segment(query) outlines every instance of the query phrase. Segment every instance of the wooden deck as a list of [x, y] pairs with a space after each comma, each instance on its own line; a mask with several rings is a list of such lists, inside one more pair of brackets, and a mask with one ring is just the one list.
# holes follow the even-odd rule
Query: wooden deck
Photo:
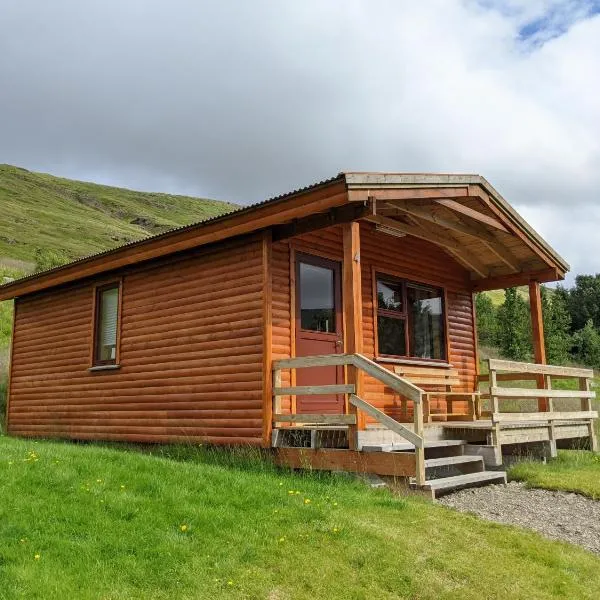
[[[503, 464], [503, 455], [513, 451], [516, 445], [524, 455], [542, 447], [544, 456], [556, 456], [557, 444], [567, 441], [598, 450], [593, 421], [599, 416], [590, 403], [595, 396], [590, 384], [594, 374], [591, 370], [494, 360], [489, 360], [488, 384], [485, 393], [471, 392], [475, 409], [471, 403], [463, 419], [456, 419], [456, 413], [448, 414], [449, 420], [424, 422], [424, 398], [432, 394], [359, 354], [339, 355], [285, 359], [274, 363], [273, 445], [280, 463], [296, 468], [358, 471], [411, 478], [416, 487], [436, 493], [467, 485], [480, 485], [502, 479], [502, 474], [487, 473], [486, 467], [497, 468]], [[325, 364], [345, 365], [379, 379], [402, 397], [409, 397], [413, 403], [413, 420], [409, 423], [401, 423], [357, 396], [355, 383], [335, 386], [337, 392], [348, 394], [349, 414], [331, 415], [283, 414], [278, 399], [279, 395], [299, 393], [316, 395], [330, 392], [333, 386], [285, 387], [280, 385], [282, 369], [304, 368]], [[578, 389], [552, 389], [553, 379], [576, 379]], [[458, 468], [461, 473], [445, 477], [430, 477], [428, 471], [441, 466], [447, 469]], [[555, 401], [579, 402], [579, 409], [555, 410]], [[375, 424], [360, 428], [359, 412], [370, 417]], [[529, 387], [501, 387], [500, 382], [509, 382], [513, 386], [520, 381]], [[529, 412], [517, 412], [519, 402], [527, 402]], [[542, 382], [543, 387], [531, 388], [531, 380]], [[539, 410], [531, 411], [532, 398]], [[510, 399], [510, 411], [502, 410]], [[357, 381], [361, 378], [355, 373], [352, 380]]]

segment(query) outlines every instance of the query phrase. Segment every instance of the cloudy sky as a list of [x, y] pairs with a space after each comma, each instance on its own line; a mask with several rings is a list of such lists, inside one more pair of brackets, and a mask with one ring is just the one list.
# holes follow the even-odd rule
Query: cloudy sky
[[485, 175], [570, 262], [574, 272], [600, 272], [600, 0], [99, 0], [0, 0], [0, 161], [69, 177], [147, 190], [190, 194], [248, 203], [349, 170], [473, 172]]

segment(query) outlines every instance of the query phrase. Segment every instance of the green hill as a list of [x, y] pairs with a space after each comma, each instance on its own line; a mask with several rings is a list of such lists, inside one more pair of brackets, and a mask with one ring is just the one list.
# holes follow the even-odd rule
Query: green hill
[[0, 267], [18, 271], [32, 270], [40, 253], [52, 253], [58, 262], [65, 262], [154, 234], [230, 211], [237, 206], [231, 203], [167, 194], [141, 192], [61, 178], [8, 165], [0, 165], [0, 205], [3, 209], [0, 224]]

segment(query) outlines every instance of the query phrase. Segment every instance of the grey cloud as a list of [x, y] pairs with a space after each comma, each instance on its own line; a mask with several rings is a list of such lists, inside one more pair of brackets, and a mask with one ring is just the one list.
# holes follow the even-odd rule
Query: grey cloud
[[[570, 18], [566, 33], [540, 47], [519, 46], [524, 10], [499, 13], [494, 2], [433, 2], [337, 0], [170, 1], [148, 0], [56, 1], [2, 0], [0, 7], [0, 162], [134, 188], [194, 194], [248, 203], [307, 184], [346, 169], [375, 170], [481, 172], [511, 201], [526, 208], [534, 226], [542, 226], [560, 239], [550, 239], [567, 257], [575, 242], [548, 222], [561, 219], [565, 204], [594, 204], [600, 178], [600, 107], [589, 99], [600, 95], [600, 18]], [[528, 19], [538, 19], [557, 2], [541, 0], [527, 7]], [[573, 268], [592, 270], [592, 261], [583, 257]], [[535, 207], [544, 207], [544, 218], [538, 218]]]

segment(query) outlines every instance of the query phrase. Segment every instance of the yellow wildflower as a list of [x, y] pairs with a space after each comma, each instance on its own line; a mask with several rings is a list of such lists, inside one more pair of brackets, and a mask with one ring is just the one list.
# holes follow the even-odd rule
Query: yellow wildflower
[[34, 557], [35, 560], [39, 560], [40, 558], [40, 554], [35, 554]]
[[183, 523], [180, 527], [181, 532], [186, 532], [188, 529], [188, 525], [184, 524]]
[[311, 500], [309, 498], [305, 498], [304, 500], [304, 504], [307, 505], [311, 503]]

